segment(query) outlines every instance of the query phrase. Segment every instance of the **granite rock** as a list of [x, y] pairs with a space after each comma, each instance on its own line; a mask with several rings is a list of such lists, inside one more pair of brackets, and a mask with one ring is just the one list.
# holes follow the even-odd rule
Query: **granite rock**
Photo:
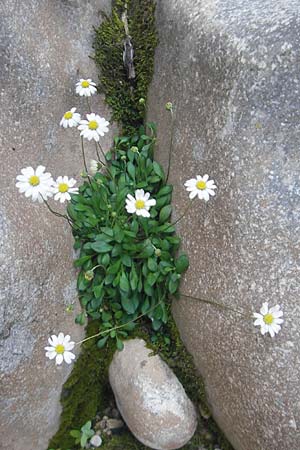
[[158, 122], [158, 143], [157, 158], [167, 166], [170, 119], [164, 108], [166, 101], [172, 101], [176, 110], [174, 149], [172, 156], [170, 180], [175, 185], [173, 198], [174, 220], [179, 217], [189, 198], [183, 184], [187, 179], [207, 173], [215, 180], [218, 188], [216, 197], [207, 203], [197, 202], [188, 217], [177, 225], [183, 239], [182, 248], [190, 256], [190, 267], [183, 280], [181, 291], [185, 295], [219, 302], [249, 314], [259, 309], [264, 301], [282, 305], [285, 322], [281, 332], [274, 338], [261, 336], [251, 320], [191, 298], [183, 297], [174, 303], [173, 311], [183, 339], [205, 381], [212, 414], [237, 450], [300, 450], [300, 315], [299, 297], [300, 239], [300, 164], [299, 151], [300, 121], [300, 27], [299, 2], [294, 0], [281, 1], [259, 0], [165, 0], [158, 2], [157, 21], [160, 43], [156, 53], [155, 74], [150, 92], [149, 119]]
[[177, 378], [164, 361], [157, 355], [151, 356], [151, 350], [146, 347], [145, 341], [138, 339], [125, 341], [123, 350], [115, 353], [109, 369], [109, 378], [119, 410], [128, 427], [138, 440], [150, 448], [161, 450], [179, 449], [188, 442], [194, 434], [197, 424], [197, 419], [195, 409]]
[[[97, 72], [93, 62], [89, 57], [92, 52], [93, 26], [100, 22], [99, 9], [109, 11], [110, 2], [106, 0], [1, 0], [0, 5], [0, 115], [2, 126], [0, 141], [1, 165], [2, 169], [0, 211], [1, 271], [0, 304], [0, 387], [1, 397], [0, 416], [1, 450], [46, 450], [49, 439], [57, 429], [61, 410], [59, 400], [62, 385], [70, 372], [71, 366], [56, 367], [53, 362], [45, 358], [44, 347], [50, 334], [60, 332], [69, 333], [76, 342], [83, 334], [83, 329], [74, 323], [74, 319], [79, 310], [76, 288], [76, 273], [72, 267], [73, 251], [73, 241], [70, 229], [64, 221], [51, 215], [42, 205], [34, 204], [19, 193], [15, 186], [15, 178], [23, 167], [43, 164], [55, 177], [66, 174], [79, 180], [82, 169], [80, 142], [76, 129], [64, 130], [58, 126], [62, 115], [74, 105], [80, 111], [87, 111], [83, 100], [75, 96], [75, 84], [79, 77], [91, 77], [97, 80]], [[99, 96], [92, 101], [100, 114], [109, 117], [102, 100]], [[74, 303], [74, 313], [67, 313], [65, 307]], [[94, 157], [94, 145], [88, 148], [88, 156]], [[106, 148], [111, 142], [111, 134], [103, 141]]]

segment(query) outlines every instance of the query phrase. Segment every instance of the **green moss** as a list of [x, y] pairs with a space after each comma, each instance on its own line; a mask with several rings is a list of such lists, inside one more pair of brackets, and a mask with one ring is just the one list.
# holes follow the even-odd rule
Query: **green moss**
[[[153, 0], [117, 0], [110, 16], [104, 15], [104, 20], [99, 27], [95, 29], [95, 38], [93, 47], [95, 52], [94, 57], [95, 62], [100, 71], [99, 82], [99, 90], [104, 93], [106, 102], [112, 109], [112, 119], [122, 125], [124, 131], [128, 134], [144, 122], [145, 114], [145, 106], [138, 101], [142, 98], [146, 101], [148, 88], [152, 78], [154, 62], [154, 52], [158, 41], [155, 26], [155, 4]], [[121, 19], [125, 4], [127, 4], [129, 31], [134, 49], [134, 63], [136, 75], [136, 79], [132, 81], [128, 80], [126, 70], [123, 64], [123, 44], [125, 36], [124, 24]]]
[[[82, 425], [95, 416], [101, 405], [105, 405], [107, 401], [112, 395], [108, 379], [108, 367], [115, 349], [108, 347], [100, 351], [97, 347], [94, 339], [83, 344], [80, 356], [75, 363], [71, 374], [63, 387], [61, 398], [61, 402], [63, 410], [59, 430], [51, 440], [49, 444], [49, 448], [60, 448], [64, 450], [73, 447], [74, 439], [69, 435], [70, 429], [80, 429]], [[95, 321], [88, 324], [86, 331], [88, 337], [97, 333], [99, 328], [99, 324]]]
[[[49, 444], [49, 448], [65, 450], [74, 448], [74, 440], [69, 434], [71, 429], [78, 429], [89, 420], [93, 420], [97, 413], [102, 415], [113, 399], [113, 394], [108, 381], [108, 368], [115, 350], [114, 341], [108, 341], [108, 345], [102, 349], [97, 349], [96, 340], [92, 339], [83, 344], [81, 353], [75, 364], [71, 375], [63, 387], [61, 398], [63, 410], [59, 429]], [[183, 344], [174, 320], [171, 315], [168, 323], [160, 334], [154, 334], [151, 328], [146, 323], [132, 333], [131, 338], [139, 337], [145, 340], [154, 353], [158, 353], [172, 369], [184, 387], [188, 395], [200, 411], [209, 411], [206, 402], [204, 385], [195, 368], [192, 356], [188, 353]], [[199, 415], [199, 423], [197, 431], [191, 441], [183, 447], [183, 450], [196, 450], [202, 444], [208, 449], [213, 449], [216, 445], [222, 450], [231, 450], [233, 449], [215, 423], [212, 418], [205, 420]], [[145, 446], [137, 441], [127, 428], [122, 434], [113, 436], [111, 440], [104, 436], [101, 448], [105, 450], [148, 450]], [[99, 328], [98, 321], [88, 323], [87, 337], [97, 333]]]

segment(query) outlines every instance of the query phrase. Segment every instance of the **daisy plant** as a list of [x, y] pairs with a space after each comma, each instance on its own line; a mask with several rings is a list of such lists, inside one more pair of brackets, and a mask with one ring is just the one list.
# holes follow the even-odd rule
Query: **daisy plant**
[[[175, 233], [175, 225], [184, 217], [187, 210], [173, 223], [170, 219], [172, 211], [171, 203], [173, 186], [167, 182], [170, 168], [175, 118], [173, 106], [170, 102], [165, 106], [172, 116], [171, 142], [166, 176], [161, 165], [153, 159], [155, 140], [155, 125], [151, 123], [141, 127], [129, 136], [115, 137], [112, 149], [105, 154], [102, 148], [101, 139], [108, 131], [109, 121], [92, 111], [87, 98], [88, 112], [84, 120], [74, 107], [65, 113], [59, 124], [64, 128], [76, 128], [81, 137], [81, 147], [84, 166], [83, 183], [75, 188], [76, 180], [67, 176], [58, 176], [55, 181], [43, 166], [24, 168], [18, 176], [16, 185], [20, 192], [34, 201], [44, 202], [52, 213], [66, 219], [71, 226], [75, 242], [74, 246], [80, 255], [73, 264], [79, 269], [77, 285], [83, 311], [76, 317], [75, 322], [84, 325], [88, 319], [97, 320], [99, 324], [99, 333], [80, 342], [97, 337], [98, 348], [105, 346], [110, 338], [115, 340], [118, 350], [123, 348], [123, 341], [134, 328], [140, 324], [152, 329], [151, 333], [161, 332], [167, 322], [171, 296], [177, 296], [181, 277], [190, 264], [185, 253], [177, 255], [181, 240]], [[75, 345], [68, 336], [60, 333], [49, 338], [49, 346], [45, 347], [47, 357], [54, 360], [58, 366], [64, 361], [69, 364], [75, 357], [71, 351]], [[207, 201], [215, 195], [216, 186], [214, 181], [206, 174], [189, 180], [184, 183], [190, 199], [188, 208], [195, 199]], [[254, 314], [256, 326], [260, 326], [262, 334], [268, 333], [273, 337], [280, 329], [282, 312], [278, 305], [269, 309], [265, 302], [260, 312]], [[96, 84], [90, 79], [81, 79], [76, 86], [76, 92], [83, 97], [89, 97], [96, 92]], [[96, 156], [88, 168], [85, 157], [84, 140], [94, 141]], [[48, 201], [51, 197], [61, 203], [67, 202], [67, 214], [62, 214], [53, 210]], [[198, 299], [219, 307], [219, 303]], [[100, 159], [99, 148], [102, 155]]]

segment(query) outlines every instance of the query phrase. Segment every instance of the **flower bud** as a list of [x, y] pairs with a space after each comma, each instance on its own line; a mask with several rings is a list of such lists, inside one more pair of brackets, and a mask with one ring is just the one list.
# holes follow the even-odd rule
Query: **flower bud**
[[112, 217], [116, 217], [117, 215], [117, 214], [114, 210], [111, 214]]
[[87, 281], [91, 281], [94, 277], [94, 274], [92, 270], [89, 270], [85, 272], [84, 277]]
[[140, 98], [139, 100], [139, 104], [142, 105], [146, 104], [145, 103], [145, 99], [144, 98]]
[[98, 162], [96, 160], [92, 159], [90, 162], [90, 172], [93, 176], [94, 175], [97, 173], [98, 169]]
[[165, 106], [166, 110], [171, 111], [172, 111], [173, 107], [172, 103], [171, 102], [167, 102]]
[[126, 159], [126, 155], [122, 155], [121, 158], [121, 160], [126, 161], [127, 157]]
[[133, 146], [129, 149], [134, 153], [138, 153], [139, 151], [138, 147], [137, 146]]
[[155, 251], [155, 255], [158, 257], [162, 256], [161, 255], [161, 250], [158, 248], [156, 248]]

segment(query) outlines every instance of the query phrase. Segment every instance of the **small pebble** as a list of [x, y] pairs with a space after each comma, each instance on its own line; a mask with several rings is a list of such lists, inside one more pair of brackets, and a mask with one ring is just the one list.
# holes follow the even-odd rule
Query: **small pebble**
[[120, 429], [124, 427], [124, 422], [122, 420], [118, 419], [108, 419], [107, 422], [107, 428], [109, 428], [111, 430], [115, 430]]
[[102, 438], [98, 435], [97, 434], [95, 435], [91, 438], [90, 443], [92, 446], [97, 448], [101, 446], [102, 442]]
[[121, 416], [119, 410], [116, 408], [112, 408], [111, 413], [111, 417], [113, 417], [115, 419], [120, 419]]

